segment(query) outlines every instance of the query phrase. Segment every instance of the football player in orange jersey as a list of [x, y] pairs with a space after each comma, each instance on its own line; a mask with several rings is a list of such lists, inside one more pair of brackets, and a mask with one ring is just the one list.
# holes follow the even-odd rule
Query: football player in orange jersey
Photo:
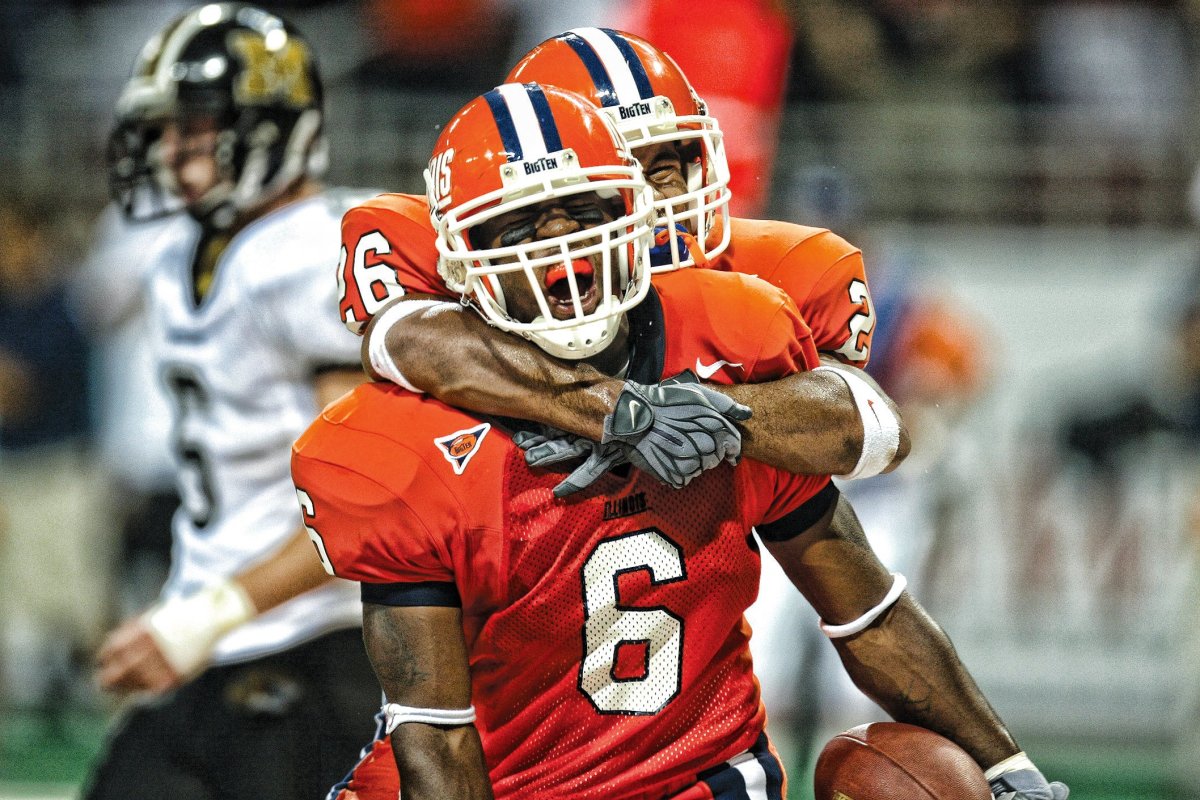
[[[509, 75], [513, 81], [533, 80], [580, 91], [608, 113], [632, 146], [655, 190], [660, 226], [654, 254], [657, 272], [696, 264], [760, 275], [789, 292], [813, 330], [817, 347], [836, 361], [862, 366], [867, 360], [874, 321], [860, 252], [829, 231], [781, 223], [728, 218], [728, 173], [720, 131], [674, 61], [638, 37], [588, 27], [552, 38], [529, 53]], [[582, 364], [559, 364], [472, 321], [472, 336], [463, 337], [455, 319], [411, 298], [441, 294], [434, 270], [436, 255], [424, 197], [395, 194], [377, 197], [345, 215], [339, 279], [343, 320], [360, 333], [372, 319], [364, 349], [371, 372], [465, 408], [524, 417], [598, 440], [602, 418], [611, 408], [621, 385]], [[808, 372], [783, 381], [727, 390], [758, 412], [744, 427], [746, 455], [795, 472], [863, 477], [892, 469], [908, 452], [907, 433], [893, 403], [859, 370]], [[734, 358], [689, 362], [701, 379], [723, 373], [736, 378], [742, 368]], [[380, 315], [382, 308], [395, 297], [405, 297]], [[435, 174], [445, 166], [433, 161]]]
[[[1028, 764], [956, 656], [949, 640], [874, 556], [853, 514], [827, 476], [801, 476], [749, 460], [735, 465], [739, 442], [724, 437], [743, 408], [712, 409], [696, 384], [664, 379], [700, 359], [737, 357], [750, 381], [813, 368], [818, 362], [810, 333], [784, 293], [758, 280], [717, 271], [683, 270], [646, 287], [651, 236], [649, 192], [622, 139], [595, 107], [574, 93], [535, 84], [506, 84], [467, 105], [442, 131], [428, 177], [445, 282], [499, 329], [530, 338], [547, 352], [572, 352], [621, 379], [619, 401], [604, 421], [604, 439], [634, 445], [649, 434], [645, 403], [692, 402], [713, 427], [684, 433], [721, 438], [720, 462], [677, 491], [639, 470], [603, 472], [590, 489], [565, 500], [553, 492], [560, 476], [529, 467], [518, 445], [521, 422], [468, 413], [384, 382], [362, 386], [328, 408], [293, 447], [293, 476], [313, 540], [328, 571], [363, 583], [365, 640], [385, 693], [389, 747], [379, 744], [338, 792], [342, 798], [396, 797], [394, 754], [407, 800], [426, 798], [784, 798], [784, 773], [764, 734], [765, 715], [752, 672], [743, 612], [757, 593], [760, 559], [752, 527], [816, 610], [855, 683], [895, 717], [949, 735], [983, 764]], [[760, 324], [738, 325], [745, 314]]]

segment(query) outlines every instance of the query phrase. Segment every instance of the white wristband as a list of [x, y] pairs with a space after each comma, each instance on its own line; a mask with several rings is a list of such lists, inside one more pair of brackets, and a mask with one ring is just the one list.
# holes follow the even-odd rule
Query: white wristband
[[900, 423], [888, 404], [874, 387], [857, 375], [833, 366], [819, 366], [812, 371], [832, 371], [845, 381], [856, 404], [863, 426], [863, 448], [858, 462], [852, 471], [840, 477], [848, 480], [875, 476], [883, 472], [895, 458], [900, 442]]
[[829, 639], [843, 638], [856, 634], [864, 630], [897, 601], [906, 587], [907, 583], [905, 576], [900, 573], [892, 573], [894, 580], [892, 586], [881, 602], [854, 621], [839, 625], [828, 625], [823, 620], [819, 620], [819, 627]]
[[367, 348], [369, 363], [376, 374], [414, 393], [423, 393], [404, 377], [388, 351], [386, 341], [388, 333], [392, 327], [405, 317], [427, 308], [442, 305], [452, 306], [457, 304], [450, 301], [427, 299], [397, 301], [386, 308], [376, 320], [368, 332]]
[[232, 580], [227, 580], [185, 596], [162, 601], [149, 609], [142, 618], [163, 655], [181, 677], [191, 677], [202, 669], [209, 661], [214, 646], [225, 633], [253, 618], [257, 612], [251, 600], [242, 587]]
[[386, 717], [385, 733], [390, 734], [401, 724], [414, 722], [438, 725], [465, 725], [473, 723], [477, 717], [473, 705], [463, 709], [434, 709], [410, 707], [392, 703], [387, 703], [382, 707]]
[[1037, 771], [1036, 767], [1028, 757], [1024, 751], [1023, 751], [1007, 758], [985, 771], [985, 778], [989, 783], [996, 778], [1006, 773], [1015, 771], [1028, 769]]

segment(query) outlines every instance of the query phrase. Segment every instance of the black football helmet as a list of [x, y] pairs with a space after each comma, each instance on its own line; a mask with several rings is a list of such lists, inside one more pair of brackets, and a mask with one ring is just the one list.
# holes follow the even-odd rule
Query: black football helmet
[[217, 3], [196, 7], [171, 23], [145, 45], [118, 102], [115, 125], [108, 144], [107, 157], [111, 193], [130, 220], [144, 220], [168, 213], [180, 204], [169, 195], [175, 181], [159, 155], [159, 142], [164, 122], [203, 114], [216, 119], [219, 132], [216, 153], [221, 182], [187, 210], [204, 224], [217, 228], [228, 227], [241, 212], [262, 206], [305, 176], [319, 177], [326, 164], [326, 149], [323, 134], [322, 87], [311, 47], [291, 24], [273, 14], [243, 3]]

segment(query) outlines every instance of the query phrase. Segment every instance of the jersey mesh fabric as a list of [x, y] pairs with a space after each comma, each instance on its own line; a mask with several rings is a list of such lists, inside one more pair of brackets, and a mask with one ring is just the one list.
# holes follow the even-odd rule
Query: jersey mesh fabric
[[[747, 650], [748, 632], [741, 613], [756, 597], [760, 560], [748, 536], [746, 513], [730, 490], [732, 467], [721, 467], [698, 478], [695, 490], [680, 494], [636, 473], [604, 476], [596, 493], [574, 503], [555, 503], [550, 491], [561, 475], [529, 471], [515, 449], [505, 476], [507, 606], [491, 616], [480, 633], [473, 667], [484, 738], [497, 796], [656, 797], [689, 783], [700, 770], [747, 748], [763, 729], [763, 714]], [[638, 635], [612, 633], [632, 613]], [[508, 661], [504, 670], [490, 673], [488, 654]], [[501, 675], [521, 675], [526, 684], [518, 690]], [[589, 652], [602, 665], [597, 674], [585, 667]], [[638, 513], [613, 517], [622, 510]]]

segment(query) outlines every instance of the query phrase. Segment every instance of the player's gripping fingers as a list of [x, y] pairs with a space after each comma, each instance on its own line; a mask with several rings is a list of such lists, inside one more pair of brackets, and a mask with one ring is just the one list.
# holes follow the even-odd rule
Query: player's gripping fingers
[[584, 438], [569, 434], [563, 433], [559, 438], [546, 438], [538, 443], [531, 442], [529, 447], [524, 447], [526, 463], [531, 467], [548, 467], [589, 455], [597, 444]]
[[695, 416], [682, 420], [664, 419], [636, 443], [630, 446], [630, 460], [635, 466], [674, 488], [682, 488], [702, 472], [712, 468], [731, 456], [736, 457], [740, 452], [740, 433], [734, 425], [710, 409]]
[[518, 430], [513, 434], [512, 439], [513, 443], [524, 451], [528, 451], [532, 448], [544, 443], [550, 439], [548, 433], [531, 430]]
[[136, 619], [126, 622], [109, 635], [97, 655], [97, 680], [102, 689], [111, 691], [128, 692], [144, 691], [160, 693], [173, 689], [182, 683], [182, 679], [165, 658], [153, 638], [140, 621]]
[[553, 489], [554, 497], [562, 498], [588, 487], [611, 469], [627, 460], [624, 452], [619, 446], [611, 445], [604, 446], [592, 443], [592, 454]]

